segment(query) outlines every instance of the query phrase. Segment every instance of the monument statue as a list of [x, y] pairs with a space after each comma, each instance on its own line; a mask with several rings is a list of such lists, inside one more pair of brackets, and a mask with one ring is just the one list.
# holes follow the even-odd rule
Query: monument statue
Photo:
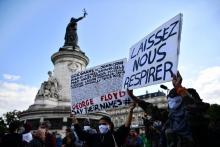
[[57, 98], [57, 99], [59, 98], [59, 94], [58, 92], [60, 88], [59, 84], [56, 78], [53, 76], [51, 71], [48, 71], [48, 81], [44, 81], [41, 85], [41, 86], [38, 92], [36, 97], [41, 97], [43, 96], [45, 98]]
[[53, 76], [51, 71], [48, 71], [48, 77], [49, 75], [48, 79], [48, 83], [49, 83], [53, 86], [56, 91], [58, 91], [58, 83], [57, 79]]
[[83, 9], [83, 13], [84, 13], [82, 17], [76, 18], [72, 17], [69, 23], [66, 28], [65, 39], [64, 47], [65, 46], [72, 46], [74, 51], [75, 48], [79, 48], [78, 43], [77, 27], [77, 22], [81, 20], [86, 17], [87, 13], [85, 9]]
[[[66, 28], [65, 40], [65, 44], [56, 52], [51, 56], [51, 60], [54, 66], [53, 72], [49, 71], [48, 76], [41, 84], [35, 98], [34, 104], [30, 105], [28, 109], [20, 113], [19, 112], [19, 117], [22, 122], [27, 122], [31, 124], [33, 128], [38, 128], [38, 124], [46, 120], [53, 122], [52, 126], [54, 131], [58, 131], [60, 133], [64, 136], [65, 129], [68, 127], [68, 120], [71, 110], [71, 100], [72, 102], [71, 95], [71, 75], [75, 72], [82, 70], [84, 70], [89, 63], [89, 59], [86, 55], [80, 48], [77, 43], [78, 43], [77, 30], [77, 22], [84, 18], [87, 14], [84, 9], [83, 17], [77, 18], [79, 19], [71, 18], [70, 22]], [[86, 115], [86, 118], [89, 118], [95, 122], [98, 118], [102, 116], [102, 112]], [[83, 120], [85, 116], [79, 117]]]

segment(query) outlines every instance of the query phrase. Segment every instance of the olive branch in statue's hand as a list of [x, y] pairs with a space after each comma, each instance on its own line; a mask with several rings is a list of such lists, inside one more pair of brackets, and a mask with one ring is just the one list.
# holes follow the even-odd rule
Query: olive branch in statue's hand
[[85, 16], [89, 14], [87, 13], [85, 7], [83, 10], [84, 15], [83, 13], [84, 17], [87, 17]]

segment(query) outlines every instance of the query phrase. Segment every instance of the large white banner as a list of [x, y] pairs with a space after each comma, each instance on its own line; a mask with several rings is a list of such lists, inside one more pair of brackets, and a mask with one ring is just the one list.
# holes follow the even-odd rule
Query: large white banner
[[[71, 100], [72, 104], [71, 109], [72, 109], [72, 113], [77, 114], [83, 114], [92, 112], [99, 111], [106, 109], [114, 108], [120, 106], [124, 106], [127, 102], [123, 103], [124, 100], [128, 98], [126, 92], [120, 92], [124, 73], [124, 68], [126, 61], [126, 59], [122, 59], [116, 61], [97, 66], [96, 67], [85, 70], [72, 75], [71, 78]], [[108, 106], [104, 107], [100, 104], [107, 105], [108, 105], [109, 102], [111, 106]], [[107, 93], [107, 98], [103, 98]], [[115, 93], [110, 93], [112, 92], [117, 92]]]
[[172, 79], [172, 75], [177, 73], [178, 60], [179, 50], [180, 39], [181, 35], [182, 19], [182, 14], [179, 14], [167, 22], [145, 37], [130, 48], [129, 58], [125, 68], [125, 73], [123, 81], [122, 89], [133, 89], [150, 85], [157, 84], [164, 82], [171, 81]]

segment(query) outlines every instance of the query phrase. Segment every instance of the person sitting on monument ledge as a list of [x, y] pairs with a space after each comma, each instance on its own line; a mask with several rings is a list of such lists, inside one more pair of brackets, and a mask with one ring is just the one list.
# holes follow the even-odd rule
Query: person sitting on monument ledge
[[134, 104], [130, 105], [130, 111], [129, 111], [127, 120], [126, 120], [125, 124], [120, 127], [115, 131], [113, 131], [112, 124], [113, 124], [110, 118], [106, 116], [103, 116], [99, 121], [99, 132], [94, 134], [92, 134], [82, 130], [79, 125], [79, 123], [75, 116], [72, 116], [72, 122], [74, 125], [75, 130], [80, 139], [87, 142], [89, 146], [94, 147], [121, 147], [129, 133], [131, 123], [132, 119], [133, 109], [135, 108], [136, 104], [137, 103], [132, 103]]

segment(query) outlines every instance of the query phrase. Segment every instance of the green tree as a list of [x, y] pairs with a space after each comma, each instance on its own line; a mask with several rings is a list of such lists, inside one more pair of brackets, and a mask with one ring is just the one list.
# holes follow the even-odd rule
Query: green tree
[[212, 104], [209, 109], [208, 113], [210, 117], [210, 120], [214, 122], [220, 121], [220, 105], [216, 104]]
[[0, 118], [0, 132], [6, 132], [7, 131], [7, 127], [5, 122], [3, 118], [1, 116]]
[[20, 111], [14, 110], [12, 112], [8, 112], [4, 114], [3, 113], [3, 117], [0, 117], [0, 132], [6, 132], [10, 123], [16, 120], [19, 120], [18, 114], [19, 116]]
[[20, 112], [20, 111], [15, 110], [11, 112], [8, 112], [5, 114], [2, 115], [5, 117], [6, 124], [9, 125], [12, 121], [19, 120], [18, 115]]

